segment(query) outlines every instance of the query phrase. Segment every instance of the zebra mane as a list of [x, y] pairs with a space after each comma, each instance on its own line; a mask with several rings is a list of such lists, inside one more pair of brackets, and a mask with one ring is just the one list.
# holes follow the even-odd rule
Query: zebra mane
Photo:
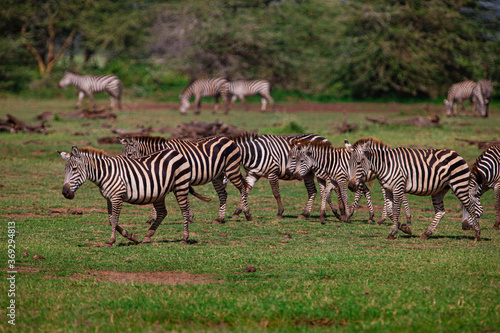
[[356, 141], [352, 146], [354, 148], [364, 144], [369, 140], [371, 140], [371, 145], [375, 147], [385, 148], [389, 148], [389, 146], [382, 141], [374, 138], [373, 137], [369, 137], [367, 138], [363, 138]]
[[83, 147], [77, 149], [82, 153], [86, 155], [89, 155], [97, 157], [101, 156], [105, 157], [109, 157], [109, 155], [103, 150], [98, 149], [91, 147]]
[[338, 148], [342, 148], [346, 149], [343, 147], [334, 147], [331, 142], [327, 141], [316, 141], [308, 139], [294, 139], [289, 143], [290, 147], [299, 146], [308, 146], [320, 148], [334, 148], [334, 149]]
[[253, 132], [246, 131], [241, 133], [228, 135], [226, 137], [231, 140], [237, 142], [245, 142], [252, 141], [258, 138], [260, 134]]
[[165, 138], [160, 136], [156, 136], [140, 135], [132, 135], [134, 136], [129, 136], [128, 138], [133, 140], [136, 141], [144, 143], [144, 142], [149, 143], [151, 142], [156, 143], [161, 143], [166, 142], [169, 140]]

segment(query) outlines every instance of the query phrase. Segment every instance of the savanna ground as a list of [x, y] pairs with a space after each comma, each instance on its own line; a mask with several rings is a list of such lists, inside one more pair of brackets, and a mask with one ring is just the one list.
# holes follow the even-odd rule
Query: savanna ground
[[[48, 121], [49, 135], [0, 133], [0, 213], [3, 231], [0, 235], [2, 271], [0, 330], [5, 331], [67, 332], [162, 331], [284, 331], [344, 331], [493, 332], [499, 329], [500, 291], [500, 233], [492, 229], [495, 217], [493, 191], [487, 192], [482, 199], [484, 214], [481, 219], [482, 242], [473, 242], [473, 231], [462, 231], [460, 203], [450, 192], [445, 199], [446, 214], [434, 235], [425, 241], [419, 238], [429, 225], [434, 214], [430, 198], [409, 197], [415, 235], [398, 234], [396, 240], [386, 240], [391, 228], [388, 220], [381, 226], [366, 223], [368, 215], [365, 198], [349, 224], [341, 223], [330, 213], [324, 226], [319, 223], [319, 194], [316, 199], [312, 218], [297, 220], [306, 200], [306, 190], [301, 182], [280, 182], [285, 219], [276, 219], [276, 205], [268, 181], [261, 179], [250, 193], [249, 204], [255, 219], [250, 222], [242, 218], [230, 219], [238, 201], [237, 190], [230, 184], [226, 224], [211, 225], [218, 212], [218, 201], [211, 185], [197, 187], [197, 191], [213, 199], [209, 204], [190, 198], [195, 215], [188, 246], [181, 244], [182, 230], [181, 215], [172, 195], [167, 196], [168, 215], [149, 244], [133, 245], [121, 236], [113, 248], [94, 247], [108, 240], [110, 235], [105, 202], [95, 185], [87, 181], [77, 192], [73, 201], [66, 200], [61, 194], [65, 163], [55, 151], [69, 151], [72, 145], [98, 147], [113, 156], [122, 150], [119, 144], [97, 145], [98, 137], [113, 136], [111, 128], [135, 129], [139, 126], [176, 127], [179, 122], [221, 120], [244, 129], [266, 133], [285, 134], [298, 123], [307, 132], [321, 134], [340, 147], [346, 138], [353, 142], [362, 137], [373, 136], [393, 146], [453, 148], [470, 163], [483, 151], [456, 139], [487, 140], [500, 137], [500, 106], [492, 104], [490, 118], [483, 119], [462, 115], [455, 118], [443, 117], [444, 105], [440, 103], [403, 104], [389, 103], [279, 104], [275, 113], [260, 113], [255, 98], [249, 111], [243, 111], [239, 103], [228, 116], [211, 114], [212, 101], [205, 101], [202, 115], [195, 116], [191, 109], [186, 117], [179, 115], [176, 104], [160, 103], [153, 100], [124, 100], [124, 108], [115, 121], [64, 119], [64, 113], [73, 111], [76, 98], [46, 100], [13, 98], [0, 98], [0, 117], [10, 114], [30, 123], [37, 122], [34, 117], [47, 109], [59, 114]], [[145, 235], [150, 207], [124, 204], [119, 225], [140, 236]], [[441, 115], [441, 127], [419, 128], [409, 125], [380, 125], [368, 122], [365, 117], [386, 117], [394, 121], [432, 113]], [[8, 296], [10, 284], [6, 283], [8, 231], [7, 223], [15, 221], [16, 296]], [[382, 198], [379, 185], [376, 181], [371, 191], [377, 219], [381, 216]], [[360, 125], [356, 132], [341, 134], [335, 128], [343, 122], [344, 111], [348, 122]], [[12, 298], [16, 303], [15, 327], [8, 324], [7, 307]], [[107, 106], [108, 100], [104, 95], [97, 103]], [[247, 266], [255, 267], [255, 272], [246, 272]]]

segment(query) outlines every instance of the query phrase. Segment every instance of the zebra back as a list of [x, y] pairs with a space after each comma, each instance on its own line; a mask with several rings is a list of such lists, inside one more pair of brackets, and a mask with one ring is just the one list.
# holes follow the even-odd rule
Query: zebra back
[[63, 88], [69, 85], [72, 85], [83, 91], [92, 93], [101, 92], [107, 91], [112, 96], [116, 98], [120, 97], [122, 93], [123, 87], [119, 79], [116, 75], [111, 74], [99, 75], [95, 76], [89, 75], [82, 75], [68, 71], [66, 71], [63, 77], [59, 82], [59, 86]]
[[227, 94], [228, 90], [228, 82], [226, 79], [219, 77], [215, 78], [205, 79], [199, 79], [195, 81], [186, 87], [182, 92], [180, 96], [181, 101], [186, 99], [189, 100], [192, 96], [197, 95], [204, 97], [212, 97], [221, 94]]
[[228, 83], [228, 89], [229, 93], [240, 96], [241, 95], [245, 96], [249, 96], [259, 94], [267, 96], [270, 92], [270, 87], [271, 87], [270, 83], [266, 80], [258, 79], [260, 80], [241, 80], [233, 81]]
[[474, 163], [471, 168], [471, 178], [476, 181], [479, 185], [489, 187], [493, 187], [495, 184], [500, 182], [500, 146], [490, 146], [478, 157]]

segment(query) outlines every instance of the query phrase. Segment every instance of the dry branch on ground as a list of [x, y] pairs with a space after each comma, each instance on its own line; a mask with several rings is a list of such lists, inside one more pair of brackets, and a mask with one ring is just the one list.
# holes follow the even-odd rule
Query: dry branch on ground
[[418, 116], [407, 119], [401, 120], [392, 120], [388, 118], [378, 118], [366, 117], [366, 120], [377, 123], [381, 124], [388, 125], [394, 124], [399, 125], [407, 124], [412, 125], [419, 127], [430, 127], [439, 126], [440, 118], [438, 115], [433, 115], [425, 117], [421, 116]]
[[477, 145], [478, 147], [478, 149], [482, 149], [484, 150], [493, 145], [500, 145], [500, 139], [495, 138], [490, 140], [471, 140], [467, 139], [455, 138], [455, 140], [460, 141], [462, 141], [470, 144], [471, 145]]
[[7, 119], [0, 119], [0, 131], [5, 131], [13, 133], [23, 132], [26, 133], [37, 133], [48, 134], [48, 130], [45, 128], [46, 120], [42, 120], [42, 121], [36, 124], [29, 124], [25, 122], [21, 121], [15, 117], [7, 113]]

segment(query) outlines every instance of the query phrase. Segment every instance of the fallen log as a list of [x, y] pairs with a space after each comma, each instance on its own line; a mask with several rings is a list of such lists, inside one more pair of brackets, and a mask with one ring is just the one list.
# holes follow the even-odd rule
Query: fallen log
[[149, 135], [152, 130], [152, 126], [150, 126], [146, 128], [140, 128], [136, 130], [128, 130], [117, 128], [111, 130], [111, 132], [117, 134], [121, 136], [125, 136], [142, 135]]
[[45, 128], [46, 120], [44, 120], [36, 124], [29, 124], [20, 120], [13, 116], [7, 113], [7, 120], [0, 120], [0, 131], [7, 131], [13, 133], [23, 132], [31, 134], [32, 133], [37, 133], [48, 134], [48, 130]]
[[496, 139], [496, 138], [489, 140], [472, 140], [459, 138], [455, 138], [455, 140], [460, 141], [462, 141], [470, 144], [471, 145], [477, 145], [478, 147], [478, 149], [480, 149], [484, 150], [491, 146], [496, 145], [500, 145], [500, 139]]
[[341, 135], [343, 133], [356, 131], [358, 128], [358, 124], [349, 124], [347, 121], [346, 111], [343, 114], [343, 121], [341, 125], [335, 125], [335, 127]]
[[425, 117], [421, 116], [418, 116], [407, 119], [401, 120], [392, 120], [388, 118], [378, 118], [366, 117], [366, 120], [377, 123], [385, 125], [391, 125], [395, 124], [397, 125], [401, 125], [405, 124], [412, 125], [419, 127], [430, 127], [439, 126], [440, 119], [438, 115], [434, 115]]
[[64, 114], [65, 119], [109, 119], [114, 120], [118, 117], [115, 113], [111, 112], [111, 108], [105, 108], [103, 109], [85, 109], [80, 111], [72, 112]]

